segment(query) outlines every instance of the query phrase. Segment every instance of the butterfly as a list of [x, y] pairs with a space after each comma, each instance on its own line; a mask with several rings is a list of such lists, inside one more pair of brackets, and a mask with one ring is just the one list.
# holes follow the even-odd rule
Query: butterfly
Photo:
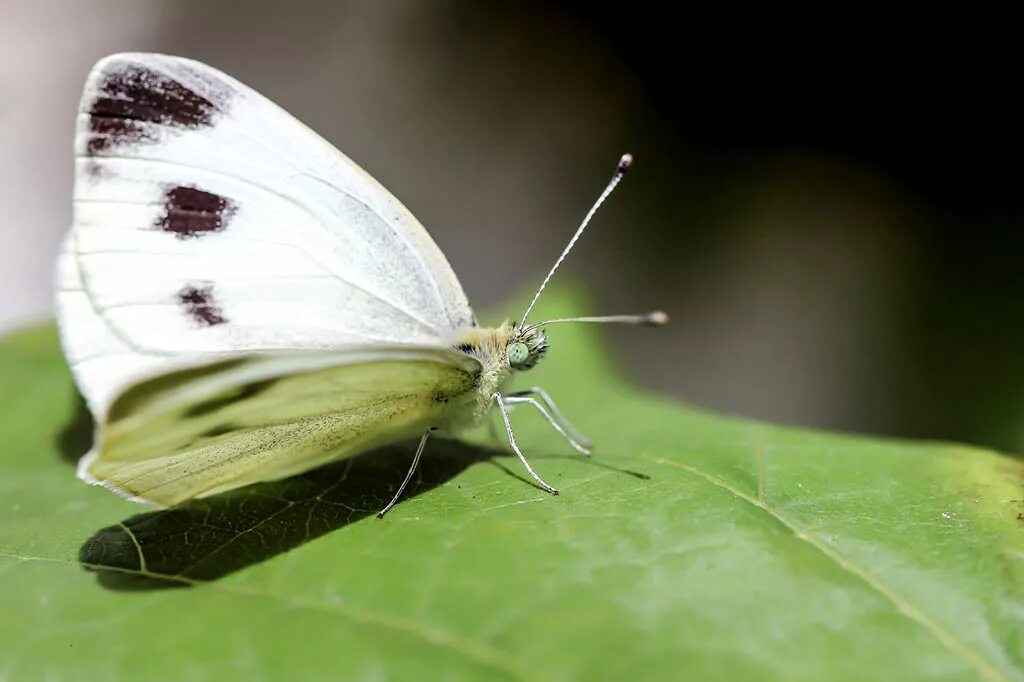
[[516, 443], [508, 411], [514, 405], [529, 405], [578, 451], [588, 455], [593, 445], [567, 421], [544, 390], [503, 391], [513, 373], [534, 368], [549, 346], [545, 326], [569, 321], [664, 324], [665, 313], [550, 320], [528, 325], [528, 316], [545, 286], [632, 162], [627, 154], [518, 321], [491, 328], [480, 326], [452, 269], [424, 228], [388, 191], [333, 146], [264, 97], [214, 68], [180, 57], [141, 53], [102, 58], [88, 76], [77, 117], [73, 222], [58, 262], [57, 312], [64, 354], [97, 425], [93, 449], [79, 461], [78, 477], [138, 501], [165, 507], [262, 481], [281, 479], [384, 444], [420, 437], [408, 474], [379, 517], [396, 504], [412, 477], [432, 431], [454, 431], [482, 422], [495, 408], [501, 414], [510, 446], [537, 484], [552, 494], [559, 492], [536, 473]]

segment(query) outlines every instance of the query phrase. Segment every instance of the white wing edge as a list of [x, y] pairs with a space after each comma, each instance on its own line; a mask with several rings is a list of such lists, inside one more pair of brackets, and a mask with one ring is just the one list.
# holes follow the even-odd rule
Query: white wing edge
[[76, 477], [90, 485], [104, 488], [131, 502], [142, 504], [157, 509], [166, 509], [166, 505], [161, 505], [150, 500], [136, 496], [110, 482], [97, 479], [91, 476], [88, 472], [88, 468], [99, 455], [99, 451], [95, 443], [93, 448], [86, 454], [79, 459], [76, 469]]

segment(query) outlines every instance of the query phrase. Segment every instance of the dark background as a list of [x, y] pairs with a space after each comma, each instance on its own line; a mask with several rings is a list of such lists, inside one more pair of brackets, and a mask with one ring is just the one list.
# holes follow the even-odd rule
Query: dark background
[[771, 420], [856, 431], [962, 440], [1019, 452], [1024, 444], [1024, 278], [1021, 274], [1019, 44], [1008, 16], [898, 14], [830, 5], [829, 12], [753, 14], [731, 7], [718, 14], [656, 3], [407, 1], [393, 2], [55, 2], [0, 3], [3, 168], [0, 172], [0, 287], [18, 292], [0, 313], [6, 326], [47, 312], [52, 258], [69, 217], [72, 117], [85, 73], [100, 55], [127, 49], [171, 52], [209, 62], [263, 92], [317, 130], [377, 177], [414, 211], [444, 250], [478, 310], [535, 286], [625, 150], [636, 154], [635, 168], [570, 259], [563, 277], [586, 283], [599, 313], [665, 308], [674, 322], [664, 330], [609, 329], [616, 351], [636, 380], [699, 405]]

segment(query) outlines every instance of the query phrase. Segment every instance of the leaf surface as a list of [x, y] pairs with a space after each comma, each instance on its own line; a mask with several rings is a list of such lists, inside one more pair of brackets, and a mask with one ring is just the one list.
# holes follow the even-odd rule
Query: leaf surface
[[[638, 391], [624, 382], [591, 329], [553, 326], [550, 355], [522, 381], [542, 385], [597, 446], [593, 459], [577, 456], [536, 414], [521, 406], [512, 417], [524, 450], [537, 470], [563, 493], [555, 498], [532, 486], [505, 446], [482, 430], [466, 442], [431, 440], [414, 490], [382, 522], [373, 517], [403, 477], [415, 444], [403, 443], [283, 481], [253, 487], [157, 513], [75, 480], [73, 460], [89, 446], [90, 432], [51, 328], [21, 332], [0, 342], [0, 647], [0, 679], [217, 679], [243, 675], [256, 679], [381, 679], [1024, 680], [1024, 465], [1017, 459], [961, 445], [888, 440], [804, 430], [723, 417]], [[552, 295], [544, 306], [564, 315], [572, 302]]]

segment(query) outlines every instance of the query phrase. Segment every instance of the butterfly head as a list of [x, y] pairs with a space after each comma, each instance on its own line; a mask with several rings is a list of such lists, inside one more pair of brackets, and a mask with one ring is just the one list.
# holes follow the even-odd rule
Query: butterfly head
[[589, 211], [537, 290], [518, 323], [510, 324], [506, 322], [494, 329], [482, 329], [477, 327], [461, 330], [454, 340], [453, 348], [480, 359], [486, 368], [498, 368], [500, 373], [509, 370], [522, 371], [532, 369], [546, 352], [548, 345], [547, 336], [543, 329], [548, 324], [575, 322], [600, 323], [621, 323], [651, 326], [660, 326], [667, 323], [668, 317], [664, 312], [658, 311], [637, 315], [616, 315], [558, 318], [527, 325], [527, 320], [539, 297], [556, 271], [569, 253], [599, 208], [619, 183], [632, 162], [633, 157], [626, 153], [620, 160], [610, 181]]
[[518, 324], [513, 327], [514, 333], [505, 350], [508, 366], [514, 370], [528, 370], [535, 366], [547, 349], [547, 336], [540, 328], [548, 324], [570, 322], [609, 322], [657, 326], [665, 325], [669, 319], [664, 312], [659, 311], [638, 315], [615, 315], [591, 317], [578, 317], [553, 319], [527, 326], [526, 321], [548, 283], [584, 231], [599, 208], [615, 189], [633, 162], [632, 154], [623, 154], [611, 179], [590, 209], [535, 293]]
[[537, 327], [529, 327], [520, 330], [513, 336], [506, 349], [509, 366], [514, 370], [522, 371], [532, 369], [546, 352], [548, 346], [547, 335]]

